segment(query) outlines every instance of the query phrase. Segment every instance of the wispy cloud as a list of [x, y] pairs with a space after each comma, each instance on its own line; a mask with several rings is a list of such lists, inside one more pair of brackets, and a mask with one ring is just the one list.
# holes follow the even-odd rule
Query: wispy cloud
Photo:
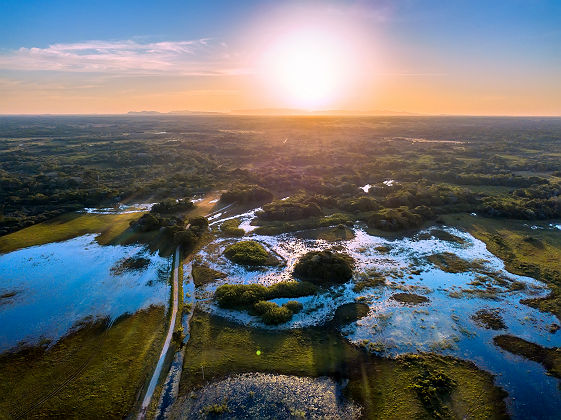
[[197, 40], [143, 43], [131, 40], [117, 41], [92, 41], [51, 45], [45, 48], [30, 47], [0, 53], [0, 70], [82, 72], [124, 74], [152, 74], [173, 73], [179, 75], [221, 75], [245, 73], [245, 69], [237, 67], [229, 62], [228, 45], [207, 38]]

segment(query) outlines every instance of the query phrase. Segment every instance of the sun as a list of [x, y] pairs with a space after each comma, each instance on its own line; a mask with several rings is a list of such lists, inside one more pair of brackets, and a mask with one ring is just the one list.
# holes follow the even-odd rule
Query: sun
[[349, 61], [342, 40], [327, 33], [308, 31], [296, 31], [280, 37], [270, 44], [264, 56], [264, 65], [267, 82], [282, 102], [288, 105], [310, 110], [321, 109], [334, 103], [344, 89], [346, 78], [350, 76], [347, 67]]

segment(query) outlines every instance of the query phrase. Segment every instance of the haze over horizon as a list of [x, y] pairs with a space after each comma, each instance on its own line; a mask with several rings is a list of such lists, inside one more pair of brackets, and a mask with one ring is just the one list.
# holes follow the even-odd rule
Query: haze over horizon
[[104, 0], [93, 4], [75, 4], [62, 1], [2, 2], [0, 13], [0, 114], [125, 114], [131, 111], [173, 112], [178, 111], [236, 113], [251, 111], [274, 115], [289, 110], [316, 115], [336, 113], [353, 114], [561, 116], [561, 3], [551, 0], [538, 2], [521, 0], [454, 2], [424, 1], [274, 1], [220, 2], [205, 4], [168, 1], [160, 3]]

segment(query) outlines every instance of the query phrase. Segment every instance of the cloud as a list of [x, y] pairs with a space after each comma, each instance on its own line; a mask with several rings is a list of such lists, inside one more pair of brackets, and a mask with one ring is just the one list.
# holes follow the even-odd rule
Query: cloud
[[84, 42], [53, 44], [45, 48], [25, 47], [0, 54], [0, 70], [110, 73], [115, 74], [160, 74], [171, 73], [179, 75], [214, 75], [245, 74], [247, 70], [236, 66], [229, 62], [227, 45], [208, 38], [203, 38], [196, 40], [141, 43], [133, 40], [115, 41], [104, 41], [96, 40]]

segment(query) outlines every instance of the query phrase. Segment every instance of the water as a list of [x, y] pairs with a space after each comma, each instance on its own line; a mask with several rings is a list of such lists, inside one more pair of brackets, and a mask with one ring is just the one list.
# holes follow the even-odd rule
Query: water
[[101, 208], [84, 208], [83, 212], [90, 214], [124, 214], [145, 212], [151, 210], [152, 206], [157, 203], [137, 203], [135, 204], [120, 204], [113, 207]]
[[[370, 235], [362, 228], [354, 228], [355, 239], [335, 242], [303, 239], [301, 234], [284, 234], [276, 236], [251, 235], [251, 239], [259, 241], [284, 262], [281, 266], [252, 270], [233, 264], [221, 254], [234, 239], [218, 239], [200, 252], [203, 261], [211, 267], [227, 274], [227, 278], [196, 290], [197, 299], [204, 310], [247, 325], [273, 329], [303, 327], [320, 324], [330, 320], [339, 305], [359, 300], [369, 305], [370, 311], [367, 316], [343, 328], [341, 333], [356, 344], [370, 343], [371, 349], [381, 355], [392, 357], [404, 353], [433, 352], [454, 356], [472, 361], [481, 368], [497, 375], [496, 382], [510, 394], [506, 404], [516, 418], [554, 418], [561, 410], [561, 394], [558, 380], [547, 375], [542, 365], [504, 351], [493, 344], [493, 337], [500, 334], [511, 334], [547, 347], [561, 346], [561, 334], [552, 334], [547, 327], [558, 320], [554, 316], [521, 304], [520, 299], [546, 295], [549, 291], [543, 284], [531, 278], [510, 274], [505, 270], [503, 262], [488, 251], [483, 243], [467, 233], [450, 227], [437, 229], [447, 232], [449, 240], [437, 239], [437, 230], [430, 229], [409, 237], [391, 240]], [[287, 323], [277, 327], [267, 326], [245, 312], [219, 308], [212, 300], [213, 293], [221, 283], [242, 284], [258, 283], [266, 285], [293, 279], [291, 273], [298, 258], [309, 251], [332, 248], [350, 254], [355, 260], [355, 272], [353, 281], [333, 287], [321, 294], [295, 299], [303, 303], [304, 309]], [[427, 255], [448, 252], [474, 264], [471, 272], [451, 273], [443, 271], [426, 260]], [[498, 309], [508, 329], [498, 331], [485, 329], [472, 319], [473, 314], [480, 309]], [[426, 297], [431, 300], [423, 305], [408, 306], [391, 299], [392, 294], [408, 291]], [[369, 277], [373, 270], [387, 277], [384, 285], [355, 291], [354, 286], [361, 276]], [[249, 227], [253, 213], [249, 212], [242, 217]], [[484, 278], [484, 285], [473, 282]], [[523, 284], [523, 290], [511, 285]], [[279, 304], [289, 299], [276, 299]]]
[[[31, 247], [0, 255], [0, 294], [16, 291], [16, 295], [0, 307], [0, 352], [22, 343], [33, 344], [44, 338], [55, 341], [66, 333], [73, 325], [87, 317], [107, 317], [114, 319], [125, 313], [132, 313], [152, 305], [168, 305], [169, 287], [167, 280], [169, 271], [169, 260], [150, 253], [142, 246], [101, 246], [94, 241], [96, 235], [90, 234], [66, 241]], [[149, 264], [142, 270], [128, 271], [118, 274], [110, 270], [121, 260], [128, 257], [141, 257], [149, 259]]]
[[234, 376], [208, 384], [199, 391], [197, 399], [187, 399], [181, 411], [183, 419], [200, 419], [205, 407], [216, 404], [220, 405], [227, 401], [228, 413], [228, 418], [257, 418], [262, 419], [307, 418], [336, 419], [360, 419], [361, 409], [355, 405], [340, 398], [340, 386], [331, 379], [323, 377], [314, 378], [256, 373], [249, 373]]

